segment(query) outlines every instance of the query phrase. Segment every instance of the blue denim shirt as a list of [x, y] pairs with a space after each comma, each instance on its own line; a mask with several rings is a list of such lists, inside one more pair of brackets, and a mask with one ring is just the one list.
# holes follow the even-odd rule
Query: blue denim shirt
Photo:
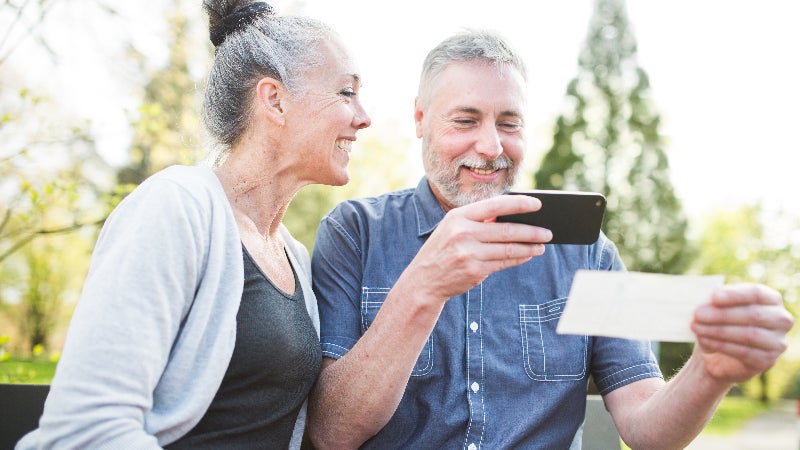
[[[556, 325], [564, 307], [575, 271], [580, 269], [626, 270], [613, 243], [603, 235], [594, 245], [548, 245], [544, 254], [522, 265], [497, 272], [471, 290], [448, 301], [415, 366], [400, 405], [388, 424], [361, 448], [462, 448], [472, 450], [483, 448], [569, 449], [583, 423], [589, 374], [603, 394], [637, 380], [662, 376], [648, 343], [614, 338], [555, 334]], [[416, 188], [394, 192], [377, 197], [347, 201], [339, 205], [321, 221], [312, 259], [313, 286], [320, 306], [322, 355], [338, 359], [349, 351], [372, 322], [390, 289], [445, 214], [424, 177]]]

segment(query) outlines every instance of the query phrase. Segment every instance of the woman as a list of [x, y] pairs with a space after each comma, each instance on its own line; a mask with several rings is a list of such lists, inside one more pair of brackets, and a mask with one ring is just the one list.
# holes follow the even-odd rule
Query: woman
[[204, 123], [221, 148], [214, 168], [173, 166], [152, 176], [127, 197], [108, 219], [99, 238], [38, 430], [25, 437], [17, 447], [76, 448], [298, 448], [304, 422], [306, 397], [319, 372], [321, 361], [316, 303], [309, 281], [309, 252], [280, 223], [290, 201], [301, 187], [312, 183], [343, 185], [348, 181], [349, 150], [358, 130], [371, 123], [358, 99], [359, 81], [354, 63], [334, 32], [319, 22], [305, 18], [276, 17], [264, 2], [205, 0], [216, 59], [209, 75], [204, 108]]

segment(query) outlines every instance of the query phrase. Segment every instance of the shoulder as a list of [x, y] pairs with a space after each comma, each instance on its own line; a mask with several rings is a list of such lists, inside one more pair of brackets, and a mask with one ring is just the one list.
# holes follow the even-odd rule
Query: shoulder
[[198, 199], [209, 196], [212, 199], [217, 199], [224, 196], [224, 191], [218, 179], [211, 168], [203, 166], [185, 166], [175, 165], [164, 169], [153, 175], [144, 182], [139, 188], [146, 189], [146, 188], [169, 189], [181, 191], [186, 195], [197, 197]]
[[614, 242], [607, 237], [602, 231], [599, 238], [593, 245], [589, 247], [589, 254], [591, 263], [599, 269], [604, 270], [625, 270], [624, 264], [620, 257], [618, 250]]
[[225, 193], [218, 179], [210, 168], [197, 166], [170, 166], [150, 176], [123, 199], [114, 211], [115, 215], [135, 212], [144, 216], [153, 215], [159, 213], [166, 217], [180, 215], [188, 211], [192, 210], [206, 214], [210, 211], [220, 213], [225, 208], [214, 208], [214, 206], [227, 204]]

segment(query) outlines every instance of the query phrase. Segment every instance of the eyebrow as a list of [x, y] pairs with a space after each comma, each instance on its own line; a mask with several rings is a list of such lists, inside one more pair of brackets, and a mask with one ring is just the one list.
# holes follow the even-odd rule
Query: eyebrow
[[362, 84], [361, 78], [359, 74], [355, 73], [346, 74], [346, 75], [352, 78], [356, 85], [357, 84], [359, 86], [363, 85]]

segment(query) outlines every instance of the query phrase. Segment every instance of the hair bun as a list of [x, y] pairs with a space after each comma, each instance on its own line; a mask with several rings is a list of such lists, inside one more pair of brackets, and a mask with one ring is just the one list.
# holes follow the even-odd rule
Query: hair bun
[[217, 48], [223, 42], [227, 36], [241, 29], [252, 22], [261, 15], [274, 15], [274, 8], [265, 2], [253, 2], [248, 4], [244, 7], [224, 17], [221, 26], [216, 28], [210, 32], [210, 39], [213, 45]]

